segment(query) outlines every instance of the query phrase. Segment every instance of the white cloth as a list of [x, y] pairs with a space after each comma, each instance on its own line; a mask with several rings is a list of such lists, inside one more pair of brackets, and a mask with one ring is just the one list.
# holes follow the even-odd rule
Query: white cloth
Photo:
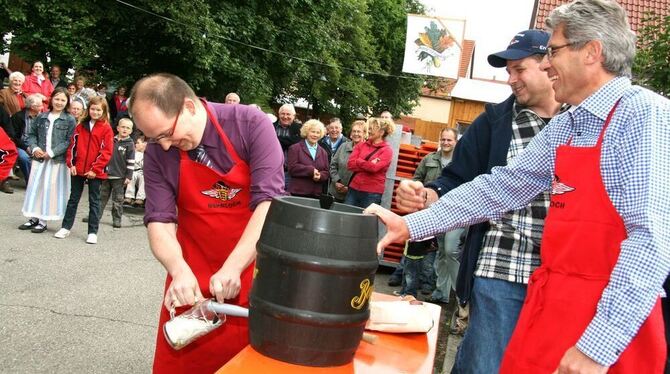
[[71, 181], [69, 171], [64, 162], [55, 162], [50, 159], [42, 162], [35, 160], [32, 161], [30, 175], [22, 211], [23, 215], [30, 218], [37, 218], [41, 220], [59, 220], [63, 218], [70, 193]]
[[424, 333], [429, 331], [435, 323], [428, 304], [413, 304], [409, 301], [370, 301], [370, 317], [365, 328], [369, 330], [403, 333]]

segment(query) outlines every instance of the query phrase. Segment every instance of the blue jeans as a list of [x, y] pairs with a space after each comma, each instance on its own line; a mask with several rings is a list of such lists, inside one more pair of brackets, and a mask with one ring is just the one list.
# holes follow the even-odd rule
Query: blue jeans
[[[411, 275], [415, 278], [419, 277], [420, 283], [416, 286], [433, 290], [435, 283], [435, 273], [434, 268], [432, 265], [435, 260], [436, 252], [428, 252], [421, 261], [420, 267], [414, 269], [417, 273]], [[406, 263], [408, 260], [403, 254], [398, 265], [390, 276], [390, 278], [402, 280]]]
[[27, 152], [21, 148], [17, 148], [18, 157], [16, 162], [24, 177], [26, 184], [28, 183], [31, 167], [31, 159]]
[[402, 282], [401, 294], [406, 295], [411, 295], [418, 298], [418, 291], [422, 284], [421, 280], [421, 276], [423, 268], [423, 257], [417, 259], [413, 259], [408, 257], [404, 257], [404, 269], [403, 273]]
[[457, 352], [454, 366], [451, 373], [486, 374], [499, 372], [499, 368], [504, 352], [514, 330], [526, 295], [527, 285], [495, 279], [475, 277], [470, 304], [470, 318], [468, 328]]
[[390, 277], [391, 278], [402, 280], [403, 276], [404, 269], [405, 263], [405, 257], [403, 254], [398, 265], [393, 272]]
[[362, 208], [367, 208], [371, 203], [381, 204], [382, 194], [378, 193], [375, 193], [359, 191], [350, 187], [349, 188], [344, 203], [350, 205], [356, 206]]
[[435, 289], [436, 279], [434, 264], [436, 257], [437, 251], [432, 251], [427, 253], [424, 257], [422, 262], [421, 285], [421, 290], [427, 290], [432, 292]]
[[75, 221], [77, 208], [82, 194], [85, 182], [88, 180], [89, 204], [88, 234], [97, 234], [99, 225], [100, 215], [100, 197], [101, 179], [90, 179], [80, 176], [71, 176], [71, 191], [62, 225], [62, 228], [71, 230]]

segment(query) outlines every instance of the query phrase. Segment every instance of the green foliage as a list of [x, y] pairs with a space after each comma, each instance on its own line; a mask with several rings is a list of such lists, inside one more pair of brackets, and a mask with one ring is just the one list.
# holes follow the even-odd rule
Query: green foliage
[[357, 113], [378, 113], [386, 108], [397, 114], [411, 111], [415, 104], [423, 77], [400, 77], [403, 57], [407, 13], [422, 13], [423, 9], [418, 0], [343, 0], [335, 1], [289, 0], [282, 1], [194, 0], [187, 2], [167, 2], [160, 0], [130, 0], [126, 1], [153, 14], [115, 2], [58, 2], [15, 0], [6, 5], [6, 16], [0, 20], [0, 33], [13, 35], [9, 49], [27, 61], [46, 59], [90, 76], [93, 80], [130, 84], [141, 76], [155, 72], [171, 72], [184, 78], [202, 95], [220, 101], [229, 91], [239, 92], [243, 102], [254, 102], [265, 105], [279, 99], [290, 101], [302, 96], [313, 103], [313, 114], [328, 113], [341, 117], [347, 123]]
[[651, 14], [644, 19], [644, 26], [638, 30], [638, 49], [633, 69], [634, 77], [637, 83], [644, 85], [661, 94], [670, 97], [670, 16], [663, 17]]

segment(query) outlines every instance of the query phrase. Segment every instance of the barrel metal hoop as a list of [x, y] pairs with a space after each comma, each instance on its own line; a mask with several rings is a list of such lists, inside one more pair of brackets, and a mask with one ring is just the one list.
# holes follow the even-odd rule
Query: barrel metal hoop
[[290, 308], [252, 296], [250, 298], [250, 313], [262, 313], [279, 320], [307, 325], [332, 328], [353, 327], [365, 324], [369, 317], [369, 310], [360, 311], [354, 314], [348, 314], [344, 315], [340, 314], [321, 313], [317, 312]]
[[361, 262], [362, 261], [354, 262], [347, 260], [328, 259], [321, 257], [304, 254], [298, 254], [285, 251], [260, 242], [258, 244], [258, 256], [257, 261], [262, 260], [263, 256], [273, 257], [272, 261], [279, 261], [285, 264], [289, 264], [296, 268], [315, 271], [323, 273], [355, 274], [358, 275], [363, 271], [369, 271], [372, 275], [378, 266], [378, 260]]

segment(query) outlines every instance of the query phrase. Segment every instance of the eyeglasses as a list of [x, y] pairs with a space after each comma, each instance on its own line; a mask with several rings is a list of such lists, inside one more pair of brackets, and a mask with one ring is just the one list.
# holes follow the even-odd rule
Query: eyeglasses
[[549, 59], [550, 59], [554, 58], [557, 52], [561, 49], [567, 47], [571, 46], [575, 43], [566, 43], [566, 44], [558, 46], [552, 47], [554, 46], [548, 46], [547, 49], [547, 55]]
[[180, 111], [177, 115], [173, 124], [170, 131], [165, 133], [161, 134], [154, 138], [147, 138], [144, 140], [148, 143], [157, 143], [164, 139], [172, 137], [176, 128], [177, 123], [181, 113]]

